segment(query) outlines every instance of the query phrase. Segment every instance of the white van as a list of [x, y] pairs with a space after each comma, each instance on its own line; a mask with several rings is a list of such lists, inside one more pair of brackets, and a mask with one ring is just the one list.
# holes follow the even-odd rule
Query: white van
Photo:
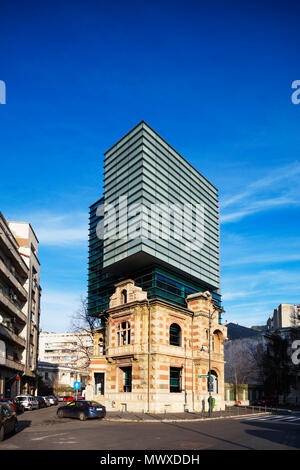
[[20, 395], [15, 397], [15, 399], [19, 401], [23, 406], [25, 410], [31, 410], [40, 408], [37, 400], [34, 396], [29, 395]]

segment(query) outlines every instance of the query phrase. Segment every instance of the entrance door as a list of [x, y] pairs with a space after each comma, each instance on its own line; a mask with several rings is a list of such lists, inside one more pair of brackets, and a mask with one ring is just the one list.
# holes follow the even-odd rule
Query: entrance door
[[105, 380], [105, 374], [103, 373], [95, 373], [94, 376], [95, 390], [95, 394], [98, 395], [104, 395], [105, 387], [105, 383], [104, 378]]

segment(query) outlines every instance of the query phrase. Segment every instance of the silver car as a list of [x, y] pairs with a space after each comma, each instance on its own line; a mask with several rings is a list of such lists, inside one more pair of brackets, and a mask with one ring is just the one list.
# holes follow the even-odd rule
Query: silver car
[[48, 396], [44, 396], [42, 397], [46, 403], [47, 407], [51, 406], [51, 404]]
[[34, 396], [26, 395], [20, 395], [15, 398], [23, 405], [23, 406], [25, 410], [29, 410], [30, 411], [34, 409], [38, 409], [39, 407], [38, 401], [37, 400]]
[[56, 397], [52, 395], [46, 397], [49, 401], [51, 406], [52, 405], [57, 405], [58, 403], [58, 401]]

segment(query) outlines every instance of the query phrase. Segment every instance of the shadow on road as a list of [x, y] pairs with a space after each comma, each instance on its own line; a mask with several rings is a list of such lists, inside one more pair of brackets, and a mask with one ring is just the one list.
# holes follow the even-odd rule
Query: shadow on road
[[214, 441], [218, 441], [223, 443], [232, 445], [235, 447], [241, 448], [247, 450], [254, 450], [254, 448], [238, 443], [234, 442], [234, 441], [219, 437], [214, 434], [210, 434], [203, 432], [197, 430], [192, 428], [187, 425], [183, 425], [175, 423], [167, 423], [165, 422], [161, 424], [163, 424], [169, 426], [175, 427], [182, 430], [192, 432], [207, 438], [211, 438]]
[[253, 437], [270, 441], [278, 444], [300, 449], [300, 442], [299, 423], [285, 423], [281, 422], [281, 425], [285, 424], [285, 426], [278, 428], [278, 424], [276, 422], [272, 423], [271, 421], [252, 421], [250, 422], [245, 420], [241, 422], [248, 425], [253, 426], [260, 429], [254, 430], [256, 429], [246, 429], [245, 433]]
[[22, 420], [18, 419], [18, 432], [21, 432], [26, 428], [31, 426], [31, 421], [29, 420]]

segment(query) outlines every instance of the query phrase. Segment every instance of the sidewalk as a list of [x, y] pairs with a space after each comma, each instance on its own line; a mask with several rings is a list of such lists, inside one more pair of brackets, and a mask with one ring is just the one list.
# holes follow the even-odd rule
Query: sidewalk
[[[223, 411], [213, 411], [211, 418], [208, 412], [200, 413], [202, 412], [163, 413], [159, 414], [145, 413], [124, 412], [118, 411], [109, 411], [106, 415], [105, 421], [134, 422], [186, 422], [199, 421], [213, 419], [218, 419], [259, 414], [267, 414], [272, 413], [272, 409], [266, 409], [263, 407], [259, 409], [259, 407], [230, 407]], [[287, 412], [291, 410], [284, 410]], [[273, 410], [274, 413], [277, 409]]]

